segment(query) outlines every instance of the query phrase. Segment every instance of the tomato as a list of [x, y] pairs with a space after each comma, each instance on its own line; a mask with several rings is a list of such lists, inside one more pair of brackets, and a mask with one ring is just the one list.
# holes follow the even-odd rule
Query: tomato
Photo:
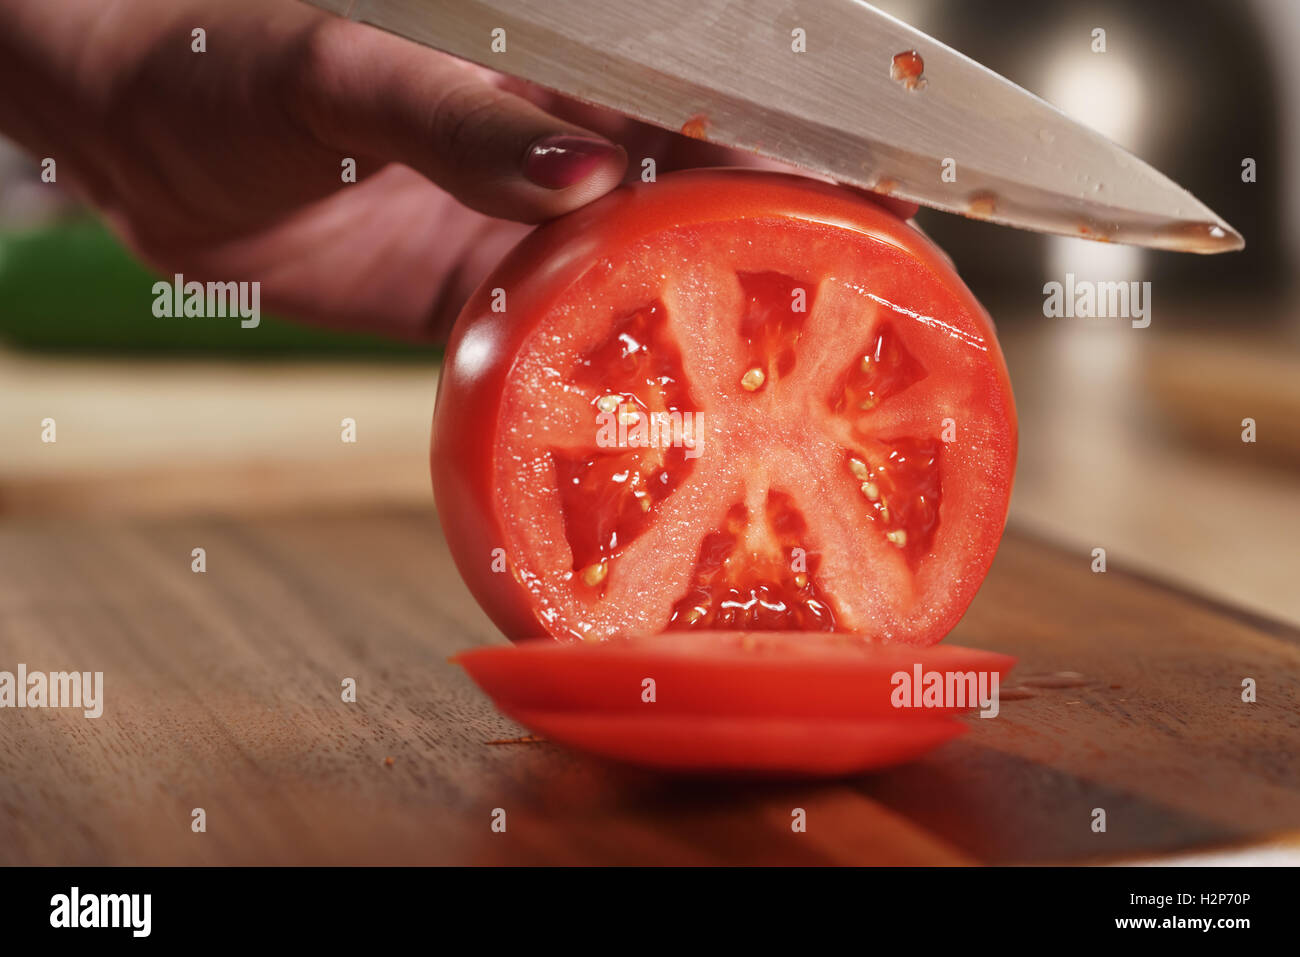
[[712, 716], [595, 714], [568, 711], [552, 712], [503, 709], [507, 715], [547, 739], [604, 757], [656, 769], [684, 772], [718, 772], [809, 777], [846, 775], [880, 768], [909, 760], [965, 732], [965, 726], [954, 719], [935, 718], [905, 723], [877, 720], [844, 721], [777, 717], [736, 718]]
[[[853, 634], [710, 632], [674, 633], [601, 643], [560, 643], [542, 640], [473, 649], [455, 657], [503, 713], [550, 740], [609, 758], [660, 769], [819, 776], [860, 772], [910, 759], [962, 733], [965, 727], [952, 715], [978, 706], [979, 676], [984, 675], [983, 691], [992, 691], [991, 674], [1004, 675], [1014, 662], [1007, 656], [953, 646], [926, 648], [870, 643]], [[964, 707], [949, 699], [942, 707], [899, 707], [899, 699], [916, 704], [909, 692], [933, 673], [972, 675], [977, 684], [964, 686]]]
[[[701, 633], [674, 632], [616, 642], [571, 644], [541, 641], [473, 649], [454, 658], [492, 699], [508, 713], [666, 713], [723, 717], [763, 716], [828, 719], [911, 719], [953, 714], [976, 706], [974, 699], [961, 707], [895, 708], [895, 675], [934, 672], [1005, 674], [1014, 662], [1008, 655], [951, 646], [925, 648], [864, 642], [860, 636], [836, 634], [712, 631]], [[654, 703], [650, 707], [644, 697], [646, 678], [654, 680]]]
[[912, 227], [863, 197], [820, 182], [775, 173], [713, 170], [682, 173], [623, 189], [535, 231], [517, 246], [467, 303], [449, 342], [435, 414], [432, 456], [434, 492], [447, 543], [472, 592], [507, 636], [597, 640], [670, 631], [753, 630], [838, 631], [888, 642], [934, 644], [957, 623], [985, 576], [1004, 527], [1016, 452], [1016, 418], [1005, 366], [989, 319], [940, 252]]

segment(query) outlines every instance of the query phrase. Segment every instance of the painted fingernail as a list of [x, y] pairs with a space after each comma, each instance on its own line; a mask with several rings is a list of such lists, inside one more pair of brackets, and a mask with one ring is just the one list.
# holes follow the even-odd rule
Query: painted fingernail
[[525, 177], [536, 184], [549, 189], [563, 189], [574, 185], [583, 180], [604, 161], [618, 153], [618, 146], [601, 139], [564, 135], [557, 135], [538, 140], [529, 148], [523, 167]]

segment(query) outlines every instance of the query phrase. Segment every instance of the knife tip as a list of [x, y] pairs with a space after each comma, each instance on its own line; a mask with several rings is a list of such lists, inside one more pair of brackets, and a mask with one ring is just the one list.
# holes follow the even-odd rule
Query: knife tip
[[1216, 217], [1213, 221], [1198, 221], [1177, 223], [1160, 231], [1148, 245], [1170, 251], [1211, 254], [1239, 251], [1245, 248], [1245, 238], [1226, 222]]

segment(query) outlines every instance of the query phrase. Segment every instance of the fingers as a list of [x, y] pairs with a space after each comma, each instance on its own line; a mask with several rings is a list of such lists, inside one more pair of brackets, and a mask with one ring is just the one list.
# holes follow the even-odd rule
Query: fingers
[[[628, 164], [626, 151], [605, 136], [546, 111], [490, 72], [386, 33], [345, 21], [320, 17], [306, 34], [295, 68], [295, 107], [314, 134], [329, 146], [385, 161], [402, 162], [427, 176], [465, 205], [493, 217], [531, 223], [553, 218], [590, 202], [619, 185]], [[726, 163], [781, 169], [790, 167], [683, 138], [669, 137], [695, 153], [692, 162], [668, 162], [665, 168]], [[609, 134], [629, 122], [620, 117], [617, 124], [600, 122], [601, 111], [556, 109], [565, 118], [591, 117], [591, 125]], [[861, 192], [905, 220], [915, 214], [917, 206], [885, 195]]]
[[621, 147], [581, 127], [556, 118], [518, 96], [499, 88], [485, 71], [381, 31], [340, 20], [321, 19], [308, 33], [295, 63], [295, 104], [308, 128], [327, 145], [383, 160], [402, 162], [427, 176], [465, 205], [491, 216], [523, 222], [538, 222], [580, 207], [619, 185], [628, 159]]
[[[611, 111], [570, 100], [517, 78], [498, 77], [498, 85], [525, 98], [554, 115], [596, 131], [625, 145], [631, 156], [631, 166], [635, 169], [641, 156], [655, 156], [659, 172], [701, 167], [730, 166], [773, 170], [811, 177], [808, 171], [755, 154], [688, 137], [640, 122]], [[910, 220], [919, 209], [917, 204], [881, 193], [839, 183], [845, 187], [882, 206], [901, 219]], [[837, 182], [829, 177], [815, 177], [830, 182]]]

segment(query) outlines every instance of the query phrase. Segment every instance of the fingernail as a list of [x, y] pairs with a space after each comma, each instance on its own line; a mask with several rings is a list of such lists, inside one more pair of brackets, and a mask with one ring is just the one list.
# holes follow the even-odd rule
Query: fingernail
[[604, 161], [618, 153], [618, 147], [607, 141], [600, 139], [566, 135], [557, 135], [538, 140], [529, 148], [523, 167], [525, 177], [536, 184], [549, 189], [563, 189], [574, 185], [583, 180]]

